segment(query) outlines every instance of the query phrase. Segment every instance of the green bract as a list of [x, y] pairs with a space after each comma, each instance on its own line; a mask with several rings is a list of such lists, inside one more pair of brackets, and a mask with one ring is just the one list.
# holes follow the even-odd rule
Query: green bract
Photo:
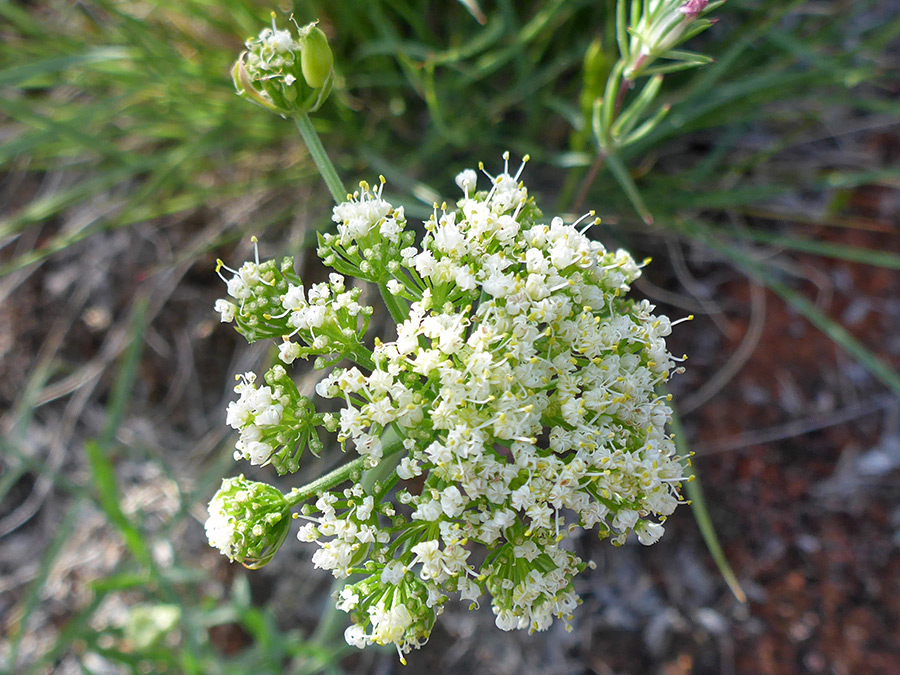
[[332, 75], [333, 71], [334, 58], [325, 34], [315, 25], [311, 24], [305, 34], [301, 33], [301, 69], [305, 80], [308, 85], [315, 89], [323, 87]]

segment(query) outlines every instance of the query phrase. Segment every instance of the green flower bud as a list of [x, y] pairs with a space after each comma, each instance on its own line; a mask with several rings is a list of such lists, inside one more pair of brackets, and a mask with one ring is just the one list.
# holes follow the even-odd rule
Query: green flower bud
[[274, 13], [272, 27], [263, 29], [257, 38], [246, 40], [246, 49], [232, 68], [232, 77], [237, 93], [242, 97], [260, 106], [284, 116], [309, 113], [318, 109], [329, 95], [333, 84], [333, 56], [324, 33], [312, 23], [298, 29], [299, 37], [295, 39], [289, 30], [276, 28]]
[[310, 24], [305, 35], [301, 32], [300, 42], [301, 46], [301, 67], [304, 79], [309, 86], [315, 89], [323, 87], [333, 73], [334, 57], [325, 35], [315, 24]]
[[209, 517], [204, 526], [210, 545], [218, 549], [231, 560], [240, 562], [247, 568], [256, 569], [268, 563], [284, 542], [290, 527], [289, 505], [279, 490], [267, 484], [248, 480], [241, 476], [224, 479], [220, 488], [211, 501], [208, 508]]

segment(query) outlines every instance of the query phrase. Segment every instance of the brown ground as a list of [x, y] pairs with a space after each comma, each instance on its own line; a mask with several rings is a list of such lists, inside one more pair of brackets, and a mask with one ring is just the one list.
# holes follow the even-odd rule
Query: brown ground
[[[675, 383], [676, 399], [689, 408], [684, 420], [716, 528], [749, 601], [737, 603], [718, 575], [687, 508], [678, 511], [661, 543], [648, 549], [631, 544], [617, 550], [586, 535], [574, 543], [599, 566], [579, 580], [583, 601], [570, 635], [558, 627], [541, 636], [507, 635], [495, 629], [489, 612], [449, 608], [428, 646], [401, 669], [392, 653], [354, 653], [342, 662], [348, 673], [601, 674], [900, 674], [900, 400], [772, 293], [753, 289], [746, 280], [707, 251], [690, 250], [680, 271], [658, 262], [647, 271], [650, 282], [681, 293], [686, 271], [696, 276], [716, 311], [678, 329], [672, 351], [691, 353], [688, 372]], [[21, 432], [7, 423], [42, 350], [54, 356], [56, 390], [45, 391], [21, 445], [36, 464], [17, 480], [0, 508], [0, 526], [8, 528], [0, 554], [0, 632], [8, 635], [16, 623], [26, 591], [72, 497], [59, 480], [53, 486], [42, 478], [51, 469], [75, 485], [87, 482], [81, 442], [101, 432], [115, 364], [126, 343], [120, 333], [135, 295], [150, 298], [151, 321], [130, 408], [116, 439], [127, 449], [115, 456], [126, 514], [140, 513], [147, 532], [164, 532], [152, 549], [162, 562], [174, 556], [209, 577], [197, 587], [211, 601], [228, 594], [236, 579], [249, 578], [255, 602], [268, 603], [284, 630], [315, 627], [330, 579], [311, 570], [308, 551], [292, 539], [268, 569], [253, 573], [230, 565], [205, 546], [200, 521], [215, 479], [230, 470], [222, 413], [232, 373], [247, 368], [260, 353], [243, 349], [207, 310], [221, 291], [211, 272], [214, 256], [178, 257], [206, 228], [229, 227], [228, 210], [100, 236], [21, 278], [0, 306], [0, 392], [7, 438]], [[807, 281], [795, 286], [893, 367], [900, 366], [900, 273], [890, 270], [794, 254], [790, 268]], [[91, 596], [87, 583], [117, 568], [126, 552], [97, 509], [85, 506], [47, 580], [22, 648], [25, 660], [44, 650]], [[806, 235], [843, 244], [900, 252], [896, 192], [866, 187], [853, 191], [842, 215], [867, 225], [864, 229], [809, 227]], [[756, 329], [755, 347], [741, 370], [705, 403], [696, 397]], [[209, 639], [221, 653], [241, 654], [253, 641], [243, 629], [227, 621], [209, 631]], [[93, 619], [99, 630], [120, 620], [136, 597], [123, 592], [102, 606]], [[76, 672], [72, 659], [58, 659], [54, 672]], [[186, 517], [175, 516], [183, 499], [194, 500]], [[240, 261], [247, 249], [222, 253]]]

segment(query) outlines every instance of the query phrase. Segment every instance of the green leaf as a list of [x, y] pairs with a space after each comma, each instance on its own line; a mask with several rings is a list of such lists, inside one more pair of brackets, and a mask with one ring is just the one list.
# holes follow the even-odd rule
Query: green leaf
[[667, 115], [672, 107], [665, 105], [655, 112], [654, 115], [642, 124], [636, 130], [621, 141], [621, 145], [623, 148], [633, 143], [637, 142], [653, 131]]
[[649, 225], [653, 223], [653, 218], [650, 212], [646, 206], [628, 170], [619, 158], [613, 154], [607, 154], [604, 159], [611, 172], [625, 192], [628, 198], [644, 222]]
[[642, 70], [642, 75], [649, 76], [671, 74], [669, 73], [679, 72], [699, 67], [702, 64], [692, 63], [678, 62], [676, 63], [654, 65]]
[[616, 7], [616, 36], [621, 57], [624, 60], [628, 60], [630, 55], [626, 18], [626, 10], [625, 8], [626, 0], [617, 0]]
[[620, 114], [611, 128], [611, 135], [616, 142], [623, 136], [627, 136], [642, 118], [646, 110], [655, 99], [661, 87], [663, 80], [662, 76], [657, 75], [649, 79], [639, 94]]

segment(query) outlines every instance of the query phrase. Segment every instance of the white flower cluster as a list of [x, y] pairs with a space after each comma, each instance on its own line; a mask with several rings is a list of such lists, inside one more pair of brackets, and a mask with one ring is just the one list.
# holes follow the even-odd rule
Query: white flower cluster
[[[219, 299], [214, 306], [222, 322], [236, 321], [238, 330], [252, 342], [262, 338], [282, 339], [279, 351], [281, 360], [287, 364], [310, 355], [338, 355], [338, 360], [345, 355], [357, 358], [368, 358], [368, 351], [362, 344], [373, 308], [358, 304], [361, 288], [347, 289], [343, 275], [331, 273], [328, 283], [313, 284], [307, 292], [293, 270], [293, 258], [285, 257], [279, 269], [272, 260], [264, 262], [246, 262], [236, 271], [219, 262], [218, 271], [226, 285], [228, 294], [233, 300]], [[230, 280], [221, 274], [222, 268], [232, 273]], [[295, 336], [300, 342], [292, 341]]]
[[[631, 530], [647, 545], [662, 536], [662, 520], [678, 505], [683, 468], [665, 428], [672, 412], [656, 389], [676, 368], [664, 342], [672, 327], [667, 318], [652, 315], [652, 305], [623, 297], [641, 271], [628, 252], [610, 252], [558, 217], [544, 225], [516, 174], [490, 177], [490, 190], [476, 192], [477, 174], [469, 169], [456, 178], [465, 195], [454, 210], [435, 210], [419, 248], [404, 247], [395, 258], [394, 293], [413, 300], [407, 320], [398, 325], [396, 341], [375, 344], [372, 370], [336, 369], [316, 387], [319, 395], [346, 401], [339, 417], [339, 438], [350, 440], [372, 467], [382, 459], [384, 430], [393, 424], [405, 439], [397, 476], [404, 481], [425, 480], [422, 489], [396, 493], [410, 518], [389, 528], [391, 542], [401, 535], [421, 540], [399, 558], [407, 570], [422, 562], [417, 575], [433, 595], [450, 589], [472, 599], [488, 589], [500, 628], [545, 629], [553, 616], [567, 617], [576, 603], [570, 579], [585, 564], [557, 545], [569, 519], [585, 528], [598, 527], [621, 543]], [[342, 577], [350, 569], [353, 553], [367, 547], [370, 561], [390, 566], [397, 549], [381, 543], [369, 528], [340, 528], [347, 515], [324, 512], [337, 536], [329, 542], [321, 529], [306, 529], [330, 552], [315, 562]], [[393, 212], [378, 192], [335, 208], [335, 220], [344, 225], [334, 249], [365, 249], [360, 240], [381, 232]], [[460, 541], [479, 542], [493, 552], [507, 550], [477, 572], [465, 562], [469, 552]], [[522, 560], [531, 571], [519, 575]]]
[[394, 287], [401, 282], [394, 278], [397, 269], [397, 252], [414, 241], [414, 233], [405, 230], [407, 224], [403, 207], [395, 208], [382, 197], [384, 180], [381, 176], [378, 188], [373, 188], [366, 182], [360, 182], [360, 190], [349, 197], [347, 201], [334, 207], [332, 220], [337, 224], [337, 234], [321, 233], [318, 253], [325, 264], [344, 274], [375, 283], [387, 283]]
[[[546, 630], [556, 617], [568, 621], [579, 601], [571, 580], [588, 565], [562, 545], [571, 527], [595, 528], [619, 544], [633, 531], [643, 544], [653, 544], [663, 533], [662, 521], [677, 507], [684, 467], [665, 428], [672, 411], [658, 390], [678, 368], [665, 343], [673, 325], [647, 302], [625, 297], [641, 268], [626, 251], [609, 251], [586, 235], [580, 220], [568, 225], [560, 218], [545, 220], [519, 179], [506, 168], [481, 191], [475, 170], [462, 171], [456, 181], [463, 193], [455, 208], [436, 207], [418, 247], [402, 213], [367, 185], [333, 211], [338, 234], [320, 236], [319, 257], [338, 272], [377, 283], [398, 320], [395, 341], [374, 340], [372, 352], [365, 348], [356, 322], [357, 306], [346, 300], [334, 274], [329, 294], [322, 287], [307, 298], [291, 284], [279, 297], [290, 328], [312, 350], [321, 337], [345, 336], [326, 347], [357, 365], [335, 368], [315, 387], [318, 395], [343, 402], [339, 413], [322, 415], [320, 422], [353, 447], [367, 469], [396, 467], [382, 484], [317, 494], [315, 505], [304, 505], [299, 539], [319, 545], [312, 562], [340, 578], [362, 573], [363, 579], [345, 588], [337, 604], [354, 619], [345, 636], [353, 646], [394, 643], [402, 654], [423, 644], [450, 594], [475, 602], [487, 592], [500, 629]], [[246, 376], [229, 417], [242, 431], [240, 452], [253, 463], [267, 423], [282, 423], [292, 405]], [[289, 363], [294, 355], [282, 346], [282, 358]]]
[[234, 454], [235, 460], [242, 459], [248, 460], [253, 465], [266, 465], [271, 463], [279, 473], [289, 473], [298, 470], [300, 456], [307, 445], [317, 457], [323, 445], [314, 426], [323, 424], [324, 416], [317, 414], [311, 401], [300, 395], [295, 385], [282, 366], [276, 365], [265, 374], [266, 385], [257, 387], [255, 374], [250, 371], [240, 376], [234, 390], [240, 397], [227, 406], [226, 423], [240, 433]]

